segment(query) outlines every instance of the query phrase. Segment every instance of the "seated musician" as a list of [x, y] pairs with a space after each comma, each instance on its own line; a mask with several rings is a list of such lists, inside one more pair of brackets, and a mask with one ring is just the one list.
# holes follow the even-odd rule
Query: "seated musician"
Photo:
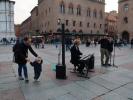
[[78, 67], [77, 72], [78, 70], [80, 74], [85, 74], [83, 72], [84, 66], [85, 66], [83, 62], [80, 61], [80, 57], [81, 59], [80, 55], [82, 55], [82, 54], [79, 49], [80, 41], [81, 40], [77, 39], [75, 41], [74, 39], [74, 44], [71, 48], [70, 50], [71, 52], [71, 60], [70, 61], [73, 65], [74, 63], [74, 71], [76, 71], [76, 67]]

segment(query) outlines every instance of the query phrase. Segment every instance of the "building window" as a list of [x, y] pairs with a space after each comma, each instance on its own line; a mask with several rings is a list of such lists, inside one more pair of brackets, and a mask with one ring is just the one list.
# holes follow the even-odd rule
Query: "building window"
[[83, 33], [83, 31], [81, 30], [79, 30], [79, 33]]
[[36, 16], [38, 16], [38, 8], [36, 11]]
[[124, 17], [123, 21], [124, 19], [124, 23], [126, 23], [127, 25], [128, 21], [128, 17]]
[[95, 9], [93, 12], [93, 17], [96, 18], [97, 18], [97, 11]]
[[74, 14], [73, 4], [71, 2], [69, 5], [69, 14]]
[[66, 29], [65, 32], [69, 33], [70, 32], [69, 29]]
[[100, 14], [100, 19], [103, 19], [103, 16], [102, 9], [99, 14]]
[[59, 28], [58, 27], [57, 32], [61, 32], [61, 29]]
[[88, 27], [90, 27], [90, 23], [88, 21], [87, 26]]
[[92, 34], [93, 33], [92, 29], [90, 33]]
[[81, 7], [82, 6], [78, 5], [77, 10], [77, 15], [81, 15]]
[[73, 26], [76, 26], [76, 21], [73, 21]]
[[102, 28], [102, 24], [100, 24], [100, 30]]
[[47, 23], [47, 24], [49, 28], [50, 23], [49, 20]]
[[89, 7], [87, 10], [87, 16], [91, 17], [91, 11]]
[[126, 4], [124, 6], [124, 10], [126, 13], [129, 9], [129, 6], [130, 5]]
[[66, 26], [68, 26], [69, 20], [66, 20]]
[[94, 28], [96, 28], [96, 23], [94, 23]]
[[63, 15], [65, 12], [65, 6], [64, 2], [61, 2], [60, 5], [60, 11]]
[[71, 32], [76, 33], [76, 30], [75, 29]]
[[82, 27], [82, 22], [80, 20], [80, 25], [78, 26]]
[[47, 17], [47, 8], [45, 11]]
[[99, 30], [98, 29], [97, 34], [99, 34]]
[[49, 14], [50, 12], [50, 7], [49, 9]]

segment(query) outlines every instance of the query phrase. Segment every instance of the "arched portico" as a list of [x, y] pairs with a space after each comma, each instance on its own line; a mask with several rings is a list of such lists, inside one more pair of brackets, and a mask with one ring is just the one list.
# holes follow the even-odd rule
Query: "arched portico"
[[127, 40], [125, 41], [129, 42], [129, 39], [130, 35], [128, 31], [123, 31], [122, 34], [122, 40]]

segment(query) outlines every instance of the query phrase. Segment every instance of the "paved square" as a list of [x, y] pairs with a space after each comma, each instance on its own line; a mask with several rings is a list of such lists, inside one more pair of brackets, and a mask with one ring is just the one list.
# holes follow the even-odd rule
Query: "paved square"
[[[116, 51], [115, 64], [119, 66], [118, 68], [112, 67], [105, 68], [101, 67], [100, 60], [100, 53], [99, 46], [95, 47], [85, 47], [85, 45], [81, 45], [80, 48], [84, 55], [94, 53], [95, 57], [95, 73], [90, 73], [87, 75], [91, 77], [90, 79], [79, 77], [74, 73], [69, 72], [72, 70], [73, 66], [70, 62], [70, 52], [66, 50], [66, 61], [67, 75], [67, 79], [65, 80], [60, 80], [56, 79], [55, 75], [56, 73], [54, 69], [56, 68], [54, 68], [58, 61], [58, 54], [59, 50], [58, 48], [56, 49], [54, 45], [46, 45], [44, 49], [35, 49], [36, 52], [42, 57], [44, 62], [40, 79], [40, 82], [36, 83], [34, 83], [33, 76], [34, 78], [33, 66], [32, 68], [30, 64], [27, 64], [28, 69], [29, 79], [30, 80], [28, 84], [23, 81], [19, 81], [17, 77], [17, 64], [13, 63], [12, 60], [13, 56], [12, 51], [12, 46], [0, 46], [0, 96], [0, 100], [132, 100], [133, 98], [133, 59], [132, 48], [131, 50], [128, 46], [126, 47], [122, 47], [121, 50], [117, 48], [116, 47]], [[29, 52], [29, 58], [34, 61], [34, 58]]]

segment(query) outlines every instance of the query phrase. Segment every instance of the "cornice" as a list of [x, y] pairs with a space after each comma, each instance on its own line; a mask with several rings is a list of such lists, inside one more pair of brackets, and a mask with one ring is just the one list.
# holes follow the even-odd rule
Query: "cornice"
[[6, 2], [10, 2], [15, 4], [15, 1], [5, 0], [0, 0], [0, 3], [2, 1]]
[[118, 3], [126, 2], [127, 1], [131, 1], [129, 0], [119, 0]]
[[95, 0], [87, 0], [89, 1], [101, 4], [104, 4], [105, 6], [105, 1], [101, 2], [103, 1]]

